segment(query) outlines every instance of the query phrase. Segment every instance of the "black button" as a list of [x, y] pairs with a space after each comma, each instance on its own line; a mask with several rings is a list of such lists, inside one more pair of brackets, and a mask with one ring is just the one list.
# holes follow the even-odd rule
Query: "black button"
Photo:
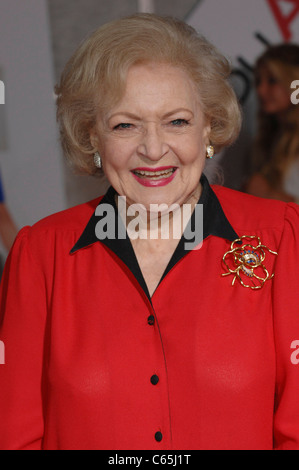
[[159, 381], [159, 377], [158, 376], [154, 374], [151, 378], [150, 380], [153, 385], [157, 385]]
[[154, 315], [150, 315], [147, 320], [149, 325], [154, 325], [155, 321], [155, 319]]
[[157, 442], [161, 442], [163, 437], [161, 432], [159, 431], [155, 433], [155, 439]]

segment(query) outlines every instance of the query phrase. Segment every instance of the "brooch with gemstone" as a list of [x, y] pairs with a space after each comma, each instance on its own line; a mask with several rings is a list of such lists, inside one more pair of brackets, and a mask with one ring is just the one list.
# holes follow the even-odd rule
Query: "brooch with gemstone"
[[276, 256], [278, 253], [270, 249], [266, 246], [262, 244], [260, 238], [256, 236], [246, 236], [246, 235], [234, 240], [231, 244], [231, 249], [225, 253], [222, 260], [228, 271], [221, 275], [224, 276], [233, 275], [232, 286], [237, 279], [241, 284], [244, 287], [252, 289], [258, 289], [262, 288], [265, 282], [273, 278], [274, 274], [270, 274], [264, 263], [266, 256], [266, 251]]

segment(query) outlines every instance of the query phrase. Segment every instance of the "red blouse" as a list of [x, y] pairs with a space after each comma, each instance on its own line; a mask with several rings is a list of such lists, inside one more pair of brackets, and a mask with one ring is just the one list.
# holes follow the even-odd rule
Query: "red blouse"
[[[99, 199], [56, 214], [21, 230], [7, 261], [1, 284], [1, 326], [0, 339], [5, 346], [5, 364], [0, 365], [0, 449], [181, 449], [299, 449], [299, 309], [298, 290], [299, 268], [299, 210], [296, 205], [260, 199], [220, 187], [210, 188], [206, 181], [201, 201], [204, 209], [204, 240], [201, 249], [185, 252], [180, 245], [155, 292], [150, 299], [131, 246], [127, 240], [107, 242], [95, 239], [94, 230], [96, 218], [93, 214]], [[245, 288], [234, 275], [221, 276], [228, 270], [221, 260], [236, 236], [260, 236], [261, 243], [279, 254], [275, 255], [264, 248], [265, 259], [263, 263], [269, 275], [274, 271], [274, 278], [266, 281], [261, 289]], [[232, 253], [224, 259], [237, 269]], [[241, 268], [240, 273], [245, 284], [251, 281]]]

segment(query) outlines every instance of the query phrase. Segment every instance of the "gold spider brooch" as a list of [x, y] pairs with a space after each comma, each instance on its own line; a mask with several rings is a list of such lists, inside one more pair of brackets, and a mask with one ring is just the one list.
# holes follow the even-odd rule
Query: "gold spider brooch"
[[266, 252], [276, 255], [279, 254], [262, 244], [260, 238], [257, 236], [247, 236], [245, 235], [231, 242], [231, 249], [225, 253], [222, 260], [228, 271], [222, 274], [222, 276], [233, 275], [232, 286], [237, 279], [243, 287], [254, 289], [261, 289], [266, 281], [273, 278], [274, 274], [270, 274], [264, 264], [266, 256]]

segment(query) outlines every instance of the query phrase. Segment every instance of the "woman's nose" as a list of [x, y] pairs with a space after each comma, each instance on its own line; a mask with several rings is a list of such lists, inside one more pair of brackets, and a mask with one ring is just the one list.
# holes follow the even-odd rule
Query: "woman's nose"
[[150, 123], [144, 131], [141, 138], [138, 146], [137, 151], [140, 156], [145, 157], [151, 160], [155, 161], [160, 159], [168, 152], [169, 148], [168, 144], [166, 143], [164, 134], [160, 128], [154, 123]]

